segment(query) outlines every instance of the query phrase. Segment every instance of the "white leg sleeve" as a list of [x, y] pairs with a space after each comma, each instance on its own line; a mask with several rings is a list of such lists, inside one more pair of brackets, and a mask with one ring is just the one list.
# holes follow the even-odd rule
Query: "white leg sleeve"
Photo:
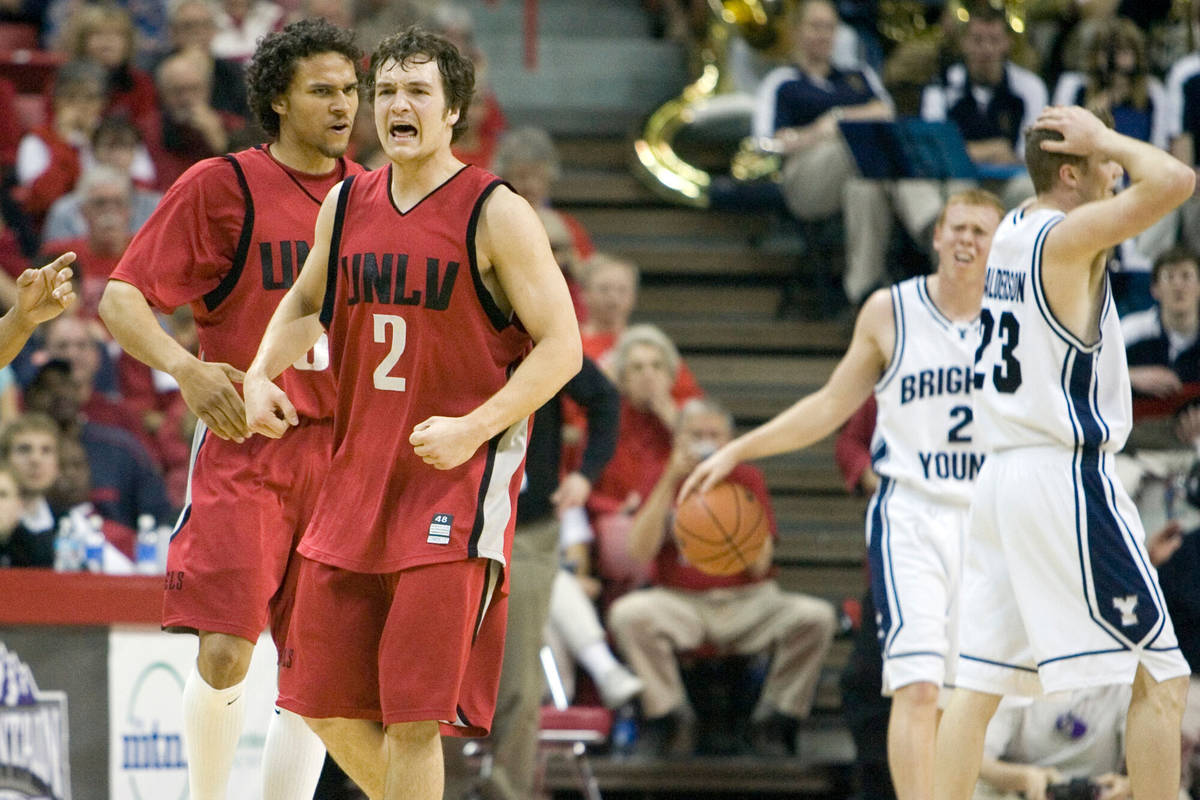
[[245, 713], [244, 682], [221, 690], [213, 689], [194, 668], [186, 680], [182, 698], [182, 708], [185, 748], [188, 764], [190, 800], [224, 800], [236, 747], [242, 730]]
[[276, 707], [269, 725], [264, 750], [262, 767], [263, 787], [263, 800], [312, 800], [324, 763], [326, 750], [321, 740], [298, 714]]

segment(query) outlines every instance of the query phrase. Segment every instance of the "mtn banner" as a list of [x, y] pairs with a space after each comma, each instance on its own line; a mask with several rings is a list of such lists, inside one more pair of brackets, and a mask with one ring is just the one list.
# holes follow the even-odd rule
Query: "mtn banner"
[[[197, 650], [197, 637], [132, 627], [114, 627], [109, 636], [109, 746], [110, 800], [187, 800], [187, 762], [184, 748], [181, 703], [184, 684], [194, 667]], [[256, 645], [245, 686], [246, 720], [236, 753], [227, 800], [261, 800], [260, 764], [267, 730], [276, 697], [276, 653], [270, 637], [264, 634]]]

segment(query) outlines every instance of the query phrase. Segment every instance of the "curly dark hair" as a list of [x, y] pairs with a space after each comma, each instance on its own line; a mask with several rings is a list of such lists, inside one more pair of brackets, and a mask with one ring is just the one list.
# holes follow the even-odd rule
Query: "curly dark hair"
[[452, 141], [456, 141], [466, 129], [468, 108], [474, 92], [475, 72], [473, 63], [446, 37], [412, 25], [405, 30], [387, 37], [377, 47], [371, 56], [367, 78], [367, 97], [374, 99], [376, 79], [379, 69], [390, 61], [403, 66], [412, 63], [437, 62], [448, 109], [459, 111], [459, 117], [452, 129]]
[[259, 124], [270, 137], [277, 138], [280, 131], [280, 117], [271, 106], [275, 99], [286, 92], [294, 75], [297, 62], [301, 59], [329, 52], [341, 53], [352, 63], [361, 81], [361, 65], [363, 54], [356, 44], [354, 33], [335, 26], [320, 18], [309, 18], [292, 23], [277, 32], [268, 35], [261, 40], [246, 71], [249, 104]]

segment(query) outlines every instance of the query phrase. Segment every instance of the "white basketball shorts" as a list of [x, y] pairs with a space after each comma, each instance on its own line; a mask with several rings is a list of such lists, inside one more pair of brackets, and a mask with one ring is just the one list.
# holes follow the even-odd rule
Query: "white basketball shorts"
[[1131, 682], [1140, 662], [1157, 681], [1189, 674], [1144, 545], [1144, 533], [1134, 505], [1115, 475], [1112, 455], [1090, 448], [1035, 447], [1007, 450], [989, 455], [977, 479], [965, 552], [961, 594], [960, 654], [956, 685], [995, 694], [1035, 694]]
[[953, 685], [956, 644], [957, 599], [961, 568], [961, 555], [968, 522], [967, 506], [940, 503], [934, 498], [884, 477], [868, 508], [866, 524], [871, 585], [883, 658], [883, 692], [888, 695], [908, 684], [927, 681], [939, 686]]

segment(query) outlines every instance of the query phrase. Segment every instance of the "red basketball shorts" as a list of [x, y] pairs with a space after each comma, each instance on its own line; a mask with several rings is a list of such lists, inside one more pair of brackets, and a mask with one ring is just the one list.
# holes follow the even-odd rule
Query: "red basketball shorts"
[[284, 642], [294, 595], [296, 562], [295, 547], [305, 530], [330, 461], [332, 422], [304, 420], [277, 441], [257, 435], [242, 444], [226, 441], [199, 426], [193, 452], [187, 502], [171, 540], [168, 555], [163, 612], [163, 628], [217, 632], [239, 636], [253, 642], [269, 624], [278, 648]]
[[379, 720], [384, 724], [433, 720], [441, 722], [444, 735], [484, 736], [490, 728], [498, 690], [507, 614], [507, 598], [499, 589], [502, 567], [491, 559], [475, 559], [422, 566], [385, 574], [356, 573], [301, 557], [295, 613], [280, 663], [278, 705], [308, 718], [338, 717]]

